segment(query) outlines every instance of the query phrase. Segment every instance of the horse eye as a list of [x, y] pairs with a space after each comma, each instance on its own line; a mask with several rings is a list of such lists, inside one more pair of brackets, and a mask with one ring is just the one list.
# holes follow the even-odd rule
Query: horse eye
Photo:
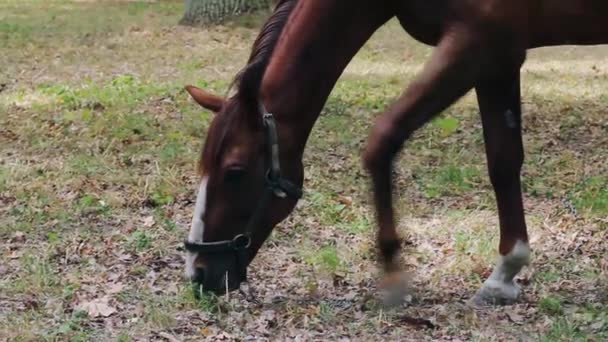
[[234, 182], [238, 181], [243, 178], [246, 172], [244, 168], [240, 167], [230, 167], [232, 168], [228, 168], [225, 172], [224, 179], [227, 182]]

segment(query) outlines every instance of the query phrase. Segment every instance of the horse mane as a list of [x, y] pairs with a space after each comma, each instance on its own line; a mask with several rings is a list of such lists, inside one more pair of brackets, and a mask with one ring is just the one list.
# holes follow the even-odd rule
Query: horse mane
[[238, 72], [229, 88], [236, 88], [236, 94], [227, 102], [227, 106], [214, 121], [219, 127], [218, 137], [210, 138], [213, 133], [211, 127], [198, 166], [199, 174], [204, 174], [204, 166], [212, 168], [222, 152], [222, 146], [227, 134], [238, 121], [251, 119], [243, 116], [257, 115], [261, 118], [259, 111], [259, 95], [263, 76], [282, 31], [298, 1], [299, 0], [279, 0], [272, 14], [265, 24], [254, 42], [247, 64], [242, 70]]
[[246, 96], [242, 100], [252, 100], [247, 97], [254, 96], [253, 100], [257, 103], [259, 93], [264, 72], [269, 63], [272, 54], [284, 27], [288, 20], [291, 13], [295, 7], [297, 0], [280, 0], [277, 4], [273, 13], [264, 26], [254, 42], [251, 53], [245, 68], [240, 71], [235, 78], [235, 83], [238, 84], [238, 94]]

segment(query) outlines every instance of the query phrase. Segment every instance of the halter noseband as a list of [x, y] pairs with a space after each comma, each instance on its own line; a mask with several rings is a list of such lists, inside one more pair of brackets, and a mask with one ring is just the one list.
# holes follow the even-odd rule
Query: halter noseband
[[268, 167], [265, 180], [266, 185], [265, 190], [260, 201], [256, 209], [248, 222], [244, 233], [236, 235], [232, 240], [226, 240], [214, 242], [197, 242], [185, 241], [185, 249], [192, 253], [199, 253], [207, 255], [230, 253], [235, 253], [237, 260], [237, 267], [242, 281], [247, 281], [247, 275], [248, 253], [252, 241], [251, 237], [254, 228], [259, 222], [273, 195], [280, 198], [285, 198], [289, 197], [297, 200], [302, 197], [302, 190], [286, 178], [282, 177], [280, 165], [278, 137], [276, 127], [276, 123], [272, 114], [264, 111], [263, 120], [265, 131], [266, 142], [268, 147], [267, 154], [267, 159]]

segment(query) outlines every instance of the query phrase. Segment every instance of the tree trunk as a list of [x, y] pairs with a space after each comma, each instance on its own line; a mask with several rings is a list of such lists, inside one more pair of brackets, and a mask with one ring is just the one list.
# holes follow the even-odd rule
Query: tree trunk
[[224, 19], [244, 13], [262, 9], [267, 9], [275, 1], [267, 0], [185, 0], [185, 13], [183, 18], [181, 19], [180, 24], [189, 25], [202, 25], [221, 23]]

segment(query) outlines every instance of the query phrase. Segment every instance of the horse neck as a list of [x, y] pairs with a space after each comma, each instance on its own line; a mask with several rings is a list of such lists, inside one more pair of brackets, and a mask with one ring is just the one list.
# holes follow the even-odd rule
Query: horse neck
[[282, 150], [288, 151], [288, 158], [294, 157], [301, 158], [309, 135], [332, 89], [345, 68], [352, 58], [378, 27], [385, 23], [390, 17], [386, 9], [374, 8], [371, 1], [299, 1], [282, 33], [265, 73], [261, 87], [262, 100], [268, 110], [274, 114], [279, 125]]

